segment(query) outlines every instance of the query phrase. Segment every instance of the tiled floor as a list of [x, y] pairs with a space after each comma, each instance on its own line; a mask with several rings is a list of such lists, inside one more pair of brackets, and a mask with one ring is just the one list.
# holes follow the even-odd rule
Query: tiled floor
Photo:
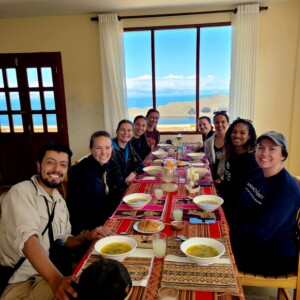
[[[243, 289], [245, 297], [246, 300], [277, 300], [277, 289], [273, 288], [268, 288], [252, 287], [248, 287], [244, 286]], [[290, 292], [291, 298], [293, 294], [291, 289], [290, 288]]]

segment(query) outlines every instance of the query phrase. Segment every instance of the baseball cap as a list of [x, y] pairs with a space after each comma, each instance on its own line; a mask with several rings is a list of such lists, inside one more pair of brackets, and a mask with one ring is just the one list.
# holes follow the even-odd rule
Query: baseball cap
[[283, 134], [273, 131], [269, 131], [265, 133], [264, 133], [257, 138], [257, 143], [258, 143], [264, 138], [268, 138], [272, 140], [276, 145], [281, 146], [287, 148], [287, 142]]

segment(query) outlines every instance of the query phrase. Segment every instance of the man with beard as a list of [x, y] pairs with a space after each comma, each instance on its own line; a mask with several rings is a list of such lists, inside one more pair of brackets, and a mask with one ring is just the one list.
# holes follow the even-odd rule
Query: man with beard
[[[75, 276], [64, 277], [49, 258], [50, 238], [49, 232], [52, 226], [53, 240], [62, 239], [68, 248], [80, 247], [83, 242], [82, 236], [72, 236], [68, 210], [64, 199], [56, 189], [61, 184], [69, 166], [72, 153], [68, 146], [55, 143], [50, 143], [43, 146], [39, 153], [37, 163], [38, 175], [34, 175], [31, 179], [14, 185], [1, 200], [0, 221], [0, 264], [4, 266], [15, 266], [22, 257], [27, 257], [11, 277], [0, 299], [44, 299], [69, 299], [69, 295], [76, 298], [77, 294], [70, 283], [78, 281]], [[91, 240], [97, 239], [112, 233], [101, 226], [91, 231], [84, 238]], [[51, 216], [54, 211], [52, 222], [48, 222]], [[48, 229], [43, 233], [44, 228]]]

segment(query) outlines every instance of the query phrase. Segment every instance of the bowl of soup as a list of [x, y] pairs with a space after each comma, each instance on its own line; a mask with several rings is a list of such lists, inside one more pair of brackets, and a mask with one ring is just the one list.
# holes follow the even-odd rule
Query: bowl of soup
[[187, 156], [193, 160], [197, 161], [198, 160], [199, 160], [205, 156], [205, 153], [201, 152], [190, 152], [192, 153], [188, 153]]
[[160, 159], [166, 156], [167, 156], [167, 152], [160, 148], [158, 150], [151, 152], [156, 158], [160, 158]]
[[215, 239], [198, 237], [193, 237], [183, 242], [180, 246], [181, 251], [192, 261], [199, 265], [207, 265], [215, 263], [225, 252], [225, 246], [220, 242]]
[[144, 166], [143, 171], [149, 175], [156, 175], [162, 172], [162, 166], [147, 166], [149, 167], [145, 167]]
[[193, 202], [202, 210], [207, 212], [211, 212], [215, 210], [221, 205], [222, 205], [224, 201], [221, 197], [213, 195], [201, 195], [193, 198]]
[[158, 143], [160, 144], [156, 145], [164, 150], [169, 150], [167, 149], [171, 148], [171, 145], [166, 143]]
[[127, 236], [122, 236], [116, 235], [112, 236], [105, 237], [96, 242], [94, 248], [101, 256], [105, 258], [112, 259], [120, 261], [124, 260], [129, 254], [135, 250], [137, 246], [137, 242], [132, 238]]
[[123, 202], [130, 207], [137, 210], [140, 209], [142, 209], [145, 205], [149, 203], [152, 198], [150, 194], [142, 193], [135, 193], [127, 195], [123, 198]]

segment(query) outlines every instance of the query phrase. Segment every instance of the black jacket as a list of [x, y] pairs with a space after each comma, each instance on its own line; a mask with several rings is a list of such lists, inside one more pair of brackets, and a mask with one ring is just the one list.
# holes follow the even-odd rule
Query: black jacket
[[125, 181], [126, 177], [132, 172], [139, 174], [143, 173], [144, 164], [142, 160], [131, 145], [131, 142], [128, 142], [126, 146], [128, 153], [128, 157], [126, 161], [126, 157], [125, 150], [123, 151], [120, 149], [117, 143], [117, 139], [116, 138], [112, 140], [114, 151], [111, 160], [111, 167], [113, 175], [114, 182], [119, 189], [123, 191], [128, 187]]
[[[120, 199], [118, 199], [113, 194], [113, 182], [111, 177], [110, 162], [108, 164], [100, 165], [91, 154], [90, 156], [89, 156], [70, 168], [68, 175], [67, 204], [70, 215], [70, 220], [72, 227], [72, 234], [77, 235], [82, 230], [90, 230], [104, 224], [107, 219], [112, 215], [112, 213], [119, 203]], [[109, 188], [109, 194], [105, 192], [104, 172], [106, 172], [106, 181]]]

